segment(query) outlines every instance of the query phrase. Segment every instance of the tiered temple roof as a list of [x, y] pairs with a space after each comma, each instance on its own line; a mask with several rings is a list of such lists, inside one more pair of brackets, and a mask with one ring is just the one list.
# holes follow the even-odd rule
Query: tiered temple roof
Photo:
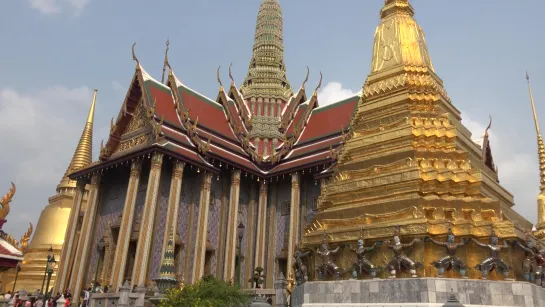
[[6, 233], [2, 230], [2, 226], [7, 222], [6, 218], [10, 210], [10, 204], [16, 191], [16, 186], [12, 182], [12, 187], [0, 200], [0, 269], [12, 268], [16, 267], [17, 263], [23, 260], [23, 254], [25, 253], [28, 246], [28, 242], [33, 230], [33, 226], [31, 223], [28, 230], [21, 238], [20, 242], [14, 239], [10, 234]]
[[350, 128], [350, 121], [360, 96], [354, 96], [342, 101], [323, 107], [318, 107], [317, 88], [310, 98], [306, 99], [303, 85], [299, 91], [290, 98], [283, 111], [282, 127], [277, 127], [284, 139], [279, 145], [274, 147], [270, 155], [259, 154], [249, 138], [249, 132], [252, 128], [246, 124], [245, 104], [236, 102], [242, 99], [241, 95], [233, 81], [229, 91], [225, 91], [221, 84], [217, 100], [213, 100], [197, 92], [181, 82], [170, 67], [167, 83], [163, 84], [149, 75], [138, 61], [136, 69], [127, 95], [117, 118], [112, 121], [109, 139], [101, 148], [99, 161], [76, 171], [71, 177], [86, 175], [130, 158], [153, 151], [161, 151], [205, 170], [219, 172], [222, 165], [228, 165], [245, 171], [261, 178], [268, 178], [317, 166], [324, 167], [335, 161], [335, 149], [342, 145], [344, 136]]

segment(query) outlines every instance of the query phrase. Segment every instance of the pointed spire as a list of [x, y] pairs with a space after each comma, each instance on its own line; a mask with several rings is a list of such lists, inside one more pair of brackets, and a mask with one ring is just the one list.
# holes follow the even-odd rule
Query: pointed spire
[[408, 0], [385, 0], [385, 4], [380, 13], [381, 21], [375, 32], [375, 38], [371, 72], [373, 73], [386, 70], [397, 66], [401, 66], [413, 68], [427, 69], [434, 71], [433, 65], [429, 55], [423, 31], [414, 18], [414, 10]]
[[[534, 100], [530, 83], [530, 79], [527, 71], [526, 76], [531, 105], [533, 113], [535, 127], [537, 136], [538, 152], [539, 169], [540, 181], [540, 192], [537, 198], [538, 209], [537, 207], [538, 215], [536, 229], [541, 231], [545, 229], [545, 147], [540, 131]], [[537, 235], [542, 239], [543, 237], [543, 232], [541, 232]]]
[[528, 90], [529, 92], [531, 105], [533, 113], [535, 127], [537, 136], [538, 150], [539, 165], [540, 173], [540, 190], [545, 193], [545, 146], [542, 137], [540, 133], [540, 129], [539, 125], [533, 96], [530, 83], [530, 79], [528, 73], [526, 73], [526, 77], [528, 85]]
[[92, 102], [90, 108], [86, 123], [78, 144], [71, 161], [61, 181], [57, 187], [57, 192], [59, 192], [63, 189], [68, 188], [76, 188], [76, 182], [72, 181], [68, 178], [68, 175], [76, 170], [81, 168], [86, 167], [91, 164], [92, 160], [92, 147], [93, 127], [95, 108], [97, 94], [97, 90], [95, 88]]
[[283, 34], [283, 21], [281, 8], [277, 0], [263, 0], [260, 6], [257, 19], [253, 52], [247, 75], [241, 89], [242, 93], [246, 99], [255, 98], [275, 98], [287, 101], [292, 94], [292, 90], [286, 75], [286, 69], [284, 61]]

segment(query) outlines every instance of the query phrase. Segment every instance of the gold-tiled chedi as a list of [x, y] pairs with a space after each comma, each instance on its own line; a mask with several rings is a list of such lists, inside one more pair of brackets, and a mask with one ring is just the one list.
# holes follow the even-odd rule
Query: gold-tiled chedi
[[534, 235], [543, 241], [545, 238], [545, 147], [544, 142], [541, 135], [534, 102], [533, 96], [530, 84], [530, 78], [527, 72], [526, 77], [528, 84], [528, 88], [533, 115], [537, 138], [538, 152], [539, 167], [540, 183], [540, 192], [537, 198], [537, 212], [538, 210], [536, 229]]
[[[483, 163], [481, 148], [470, 139], [471, 134], [461, 123], [460, 112], [452, 105], [441, 80], [436, 74], [426, 44], [423, 31], [413, 17], [414, 10], [407, 0], [386, 0], [380, 14], [381, 20], [376, 30], [371, 71], [363, 87], [362, 97], [351, 123], [351, 131], [333, 170], [333, 177], [322, 191], [319, 201], [319, 211], [306, 231], [303, 242], [307, 245], [319, 245], [323, 228], [327, 230], [329, 242], [357, 241], [362, 226], [365, 239], [392, 238], [396, 224], [405, 239], [433, 235], [446, 235], [451, 223], [455, 235], [489, 236], [492, 224], [496, 224], [496, 231], [501, 238], [511, 237], [520, 233], [509, 220], [513, 220], [522, 227], [528, 228], [532, 225], [509, 208], [514, 205], [512, 196], [497, 183], [497, 173]], [[428, 274], [432, 273], [431, 262], [441, 256], [439, 250], [432, 252], [431, 244], [414, 248], [415, 260], [424, 263]], [[385, 265], [387, 256], [378, 255], [376, 265]], [[472, 258], [470, 265], [475, 265], [477, 260]]]
[[[61, 181], [57, 186], [57, 194], [49, 198], [49, 203], [42, 211], [33, 237], [24, 258], [21, 271], [16, 285], [17, 289], [24, 289], [31, 292], [41, 288], [45, 269], [48, 250], [51, 246], [56, 260], [60, 259], [61, 250], [65, 239], [65, 234], [71, 211], [73, 201], [77, 194], [76, 182], [69, 179], [68, 175], [77, 169], [88, 166], [92, 160], [92, 134], [97, 90], [95, 90], [93, 98], [85, 126], [76, 149], [68, 167]], [[57, 276], [57, 270], [52, 274], [51, 285], [53, 285]], [[86, 197], [84, 197], [82, 208], [86, 203]], [[75, 218], [79, 217], [78, 213]]]

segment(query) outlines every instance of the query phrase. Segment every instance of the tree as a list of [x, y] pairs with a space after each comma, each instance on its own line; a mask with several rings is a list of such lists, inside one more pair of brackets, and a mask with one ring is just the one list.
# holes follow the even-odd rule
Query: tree
[[177, 306], [198, 307], [241, 307], [250, 302], [250, 295], [246, 293], [239, 287], [218, 279], [212, 276], [205, 276], [200, 281], [195, 284], [184, 287], [182, 290], [178, 289], [173, 289], [168, 291], [164, 300], [160, 304], [161, 307], [173, 307]]

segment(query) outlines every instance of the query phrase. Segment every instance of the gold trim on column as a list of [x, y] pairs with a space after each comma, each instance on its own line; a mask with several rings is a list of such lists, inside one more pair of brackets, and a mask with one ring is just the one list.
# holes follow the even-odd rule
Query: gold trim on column
[[142, 162], [138, 160], [131, 162], [131, 167], [125, 202], [119, 232], [112, 270], [111, 284], [117, 289], [122, 286], [125, 273], [126, 263], [130, 243], [137, 196], [139, 188], [139, 183], [142, 167]]
[[267, 257], [267, 265], [265, 269], [266, 281], [265, 288], [274, 288], [274, 273], [275, 257], [276, 235], [276, 217], [277, 195], [277, 184], [271, 184], [270, 187], [271, 198], [270, 196], [271, 201], [268, 207], [269, 215], [269, 221], [268, 225], [269, 229], [268, 238], [268, 244], [267, 248], [268, 252]]
[[[75, 259], [71, 274], [70, 287], [73, 293], [78, 293], [82, 290], [85, 274], [88, 268], [88, 263], [95, 223], [95, 219], [98, 205], [99, 183], [100, 180], [99, 175], [92, 175], [90, 186], [87, 207], [84, 216]], [[74, 295], [74, 303], [79, 303], [79, 295]]]
[[267, 214], [267, 199], [268, 185], [264, 180], [260, 185], [257, 215], [257, 231], [256, 240], [255, 263], [255, 267], [265, 267], [265, 260], [266, 238]]
[[208, 224], [209, 207], [210, 199], [211, 180], [213, 175], [212, 173], [205, 173], [201, 189], [199, 208], [197, 231], [197, 235], [195, 243], [195, 248], [193, 272], [193, 283], [197, 282], [204, 274], [206, 248]]
[[60, 292], [64, 290], [69, 282], [68, 277], [70, 270], [70, 260], [75, 252], [73, 248], [72, 248], [77, 241], [75, 238], [77, 231], [77, 227], [85, 190], [86, 183], [78, 180], [69, 217], [67, 228], [65, 233], [64, 242], [61, 253], [59, 269], [57, 273], [57, 277], [53, 293]]
[[163, 153], [154, 153], [151, 160], [151, 166], [141, 222], [140, 227], [134, 268], [132, 276], [132, 285], [145, 286], [148, 271], [150, 251], [153, 233], [159, 188], [160, 184], [161, 170], [163, 159]]
[[238, 214], [240, 190], [240, 178], [241, 174], [240, 170], [233, 170], [231, 178], [231, 184], [229, 206], [226, 241], [225, 266], [224, 273], [224, 277], [227, 282], [235, 279], [235, 269], [237, 238]]
[[288, 252], [287, 259], [287, 271], [285, 276], [289, 278], [290, 274], [292, 271], [292, 256], [294, 252], [295, 247], [298, 242], [298, 233], [299, 212], [300, 202], [300, 175], [296, 173], [292, 174], [291, 189], [290, 217], [289, 222]]
[[254, 268], [254, 261], [255, 239], [256, 222], [257, 196], [257, 189], [253, 182], [250, 186], [250, 199], [248, 207], [248, 214], [247, 219], [248, 225], [246, 225], [246, 233], [244, 234], [247, 238], [246, 251], [245, 258], [245, 269], [244, 280], [240, 281], [243, 288], [248, 288], [249, 284], [247, 281], [249, 276], [253, 275]]
[[163, 262], [165, 253], [169, 239], [171, 234], [173, 234], [173, 243], [175, 247], [175, 244], [177, 231], [178, 217], [179, 206], [181, 194], [183, 174], [185, 163], [180, 161], [175, 161], [173, 167], [168, 203], [167, 215], [166, 216], [167, 220], [165, 226], [164, 237], [163, 239], [161, 263]]

